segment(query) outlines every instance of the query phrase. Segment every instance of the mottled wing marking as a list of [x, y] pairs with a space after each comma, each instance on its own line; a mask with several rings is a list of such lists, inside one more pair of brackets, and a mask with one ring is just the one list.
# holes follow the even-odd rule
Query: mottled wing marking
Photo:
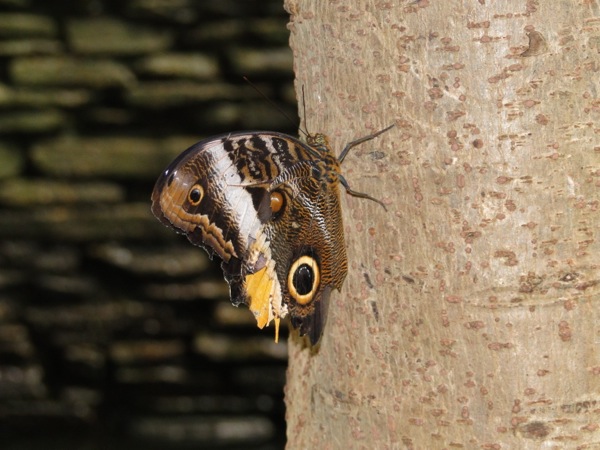
[[183, 199], [186, 193], [180, 189], [172, 189], [167, 186], [163, 191], [159, 199], [159, 204], [161, 209], [171, 225], [185, 234], [194, 235], [197, 229], [202, 230], [202, 242], [212, 248], [224, 261], [228, 261], [232, 257], [238, 257], [233, 244], [231, 240], [226, 240], [223, 234], [223, 229], [210, 219], [208, 215], [204, 214], [199, 214], [194, 211], [190, 212], [181, 207], [175, 206], [184, 203]]
[[[216, 253], [223, 259], [222, 268], [229, 285], [233, 304], [246, 303], [255, 316], [259, 328], [275, 321], [277, 339], [280, 319], [289, 313], [295, 326], [315, 344], [320, 338], [325, 321], [330, 294], [333, 289], [340, 289], [347, 273], [347, 264], [339, 195], [339, 162], [331, 151], [325, 136], [320, 134], [308, 137], [308, 145], [288, 135], [264, 131], [227, 134], [199, 142], [176, 158], [158, 180], [153, 193], [153, 212], [164, 223], [187, 235], [192, 243], [203, 246], [211, 253]], [[311, 297], [297, 291], [291, 265], [308, 258], [312, 267], [320, 272], [311, 286]], [[201, 185], [206, 196], [193, 207], [188, 198], [188, 192], [194, 185]], [[271, 196], [274, 192], [285, 199], [285, 207], [275, 215], [271, 208]], [[296, 289], [295, 297], [289, 290]]]

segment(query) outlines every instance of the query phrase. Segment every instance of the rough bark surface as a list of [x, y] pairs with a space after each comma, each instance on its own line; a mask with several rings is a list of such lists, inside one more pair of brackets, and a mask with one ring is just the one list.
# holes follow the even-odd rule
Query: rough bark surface
[[600, 364], [599, 355], [600, 245], [598, 239], [600, 216], [600, 4], [596, 1], [561, 2], [515, 1], [353, 1], [287, 0], [298, 90], [304, 85], [308, 131], [328, 133], [337, 152], [347, 142], [395, 122], [398, 128], [353, 150], [342, 166], [345, 176], [354, 189], [372, 194], [388, 204], [387, 214], [376, 203], [343, 196], [350, 272], [342, 293], [332, 295], [327, 328], [316, 355], [291, 338], [287, 393], [288, 449], [480, 448], [491, 449], [590, 448], [600, 447]]

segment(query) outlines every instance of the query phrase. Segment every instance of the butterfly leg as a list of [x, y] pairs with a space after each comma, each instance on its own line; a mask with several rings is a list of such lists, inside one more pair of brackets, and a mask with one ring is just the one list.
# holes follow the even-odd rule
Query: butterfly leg
[[377, 203], [383, 207], [387, 213], [387, 208], [383, 202], [365, 193], [355, 191], [351, 189], [345, 178], [340, 174], [338, 174], [338, 178], [345, 189], [347, 193], [355, 197], [371, 200]]

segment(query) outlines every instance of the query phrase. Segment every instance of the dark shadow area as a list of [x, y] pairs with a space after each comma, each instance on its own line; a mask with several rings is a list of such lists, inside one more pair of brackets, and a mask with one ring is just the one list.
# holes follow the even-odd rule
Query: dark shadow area
[[241, 78], [247, 76], [289, 116], [296, 118], [291, 52], [288, 46], [287, 16], [280, 1], [108, 0], [80, 1], [0, 0], [0, 439], [3, 449], [224, 449], [280, 449], [285, 443], [283, 391], [287, 358], [287, 328], [275, 345], [273, 327], [259, 331], [250, 311], [230, 304], [228, 290], [216, 261], [210, 261], [204, 251], [164, 227], [151, 215], [150, 198], [154, 182], [171, 159], [203, 137], [244, 129], [264, 129], [295, 134], [296, 127]]

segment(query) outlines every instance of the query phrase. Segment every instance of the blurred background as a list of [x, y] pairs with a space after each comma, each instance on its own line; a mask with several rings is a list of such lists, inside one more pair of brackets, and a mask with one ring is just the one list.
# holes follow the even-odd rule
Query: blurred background
[[283, 396], [286, 362], [286, 332], [275, 345], [272, 327], [259, 331], [249, 310], [232, 306], [217, 262], [209, 261], [204, 251], [189, 244], [186, 239], [163, 227], [150, 213], [150, 195], [156, 178], [173, 157], [203, 137], [235, 130], [266, 129], [296, 135], [296, 127], [241, 78], [246, 76], [293, 118], [297, 118], [291, 52], [288, 46], [287, 16], [279, 0], [0, 0], [0, 447], [4, 449], [201, 449], [282, 449], [285, 437]]

